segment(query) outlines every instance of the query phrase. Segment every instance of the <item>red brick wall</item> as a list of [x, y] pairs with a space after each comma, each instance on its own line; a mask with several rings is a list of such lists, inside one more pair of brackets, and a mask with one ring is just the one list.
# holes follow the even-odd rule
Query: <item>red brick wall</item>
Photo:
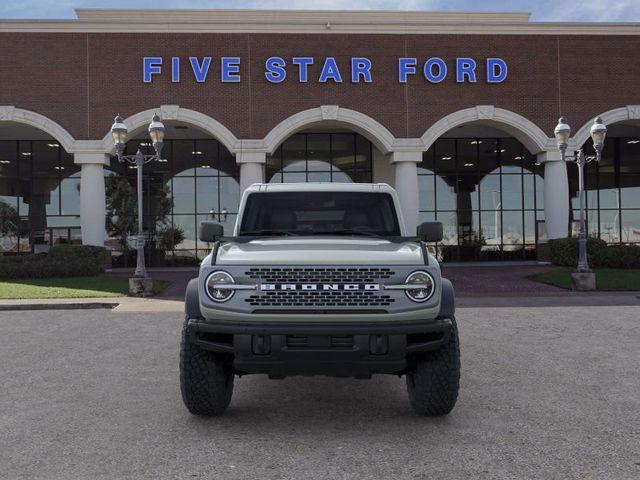
[[[551, 135], [558, 116], [564, 113], [576, 129], [598, 113], [629, 104], [640, 104], [640, 64], [635, 58], [640, 50], [640, 36], [410, 35], [196, 34], [0, 33], [0, 105], [13, 105], [40, 113], [58, 122], [77, 139], [103, 138], [117, 112], [125, 116], [164, 104], [175, 104], [205, 113], [223, 123], [239, 138], [261, 138], [281, 120], [299, 111], [325, 104], [335, 104], [362, 112], [378, 120], [398, 137], [418, 137], [435, 121], [454, 111], [480, 104], [490, 104], [516, 112], [534, 122]], [[264, 79], [264, 60], [273, 54], [289, 59], [293, 56], [313, 56], [317, 62], [310, 68], [309, 84], [297, 83], [297, 70], [289, 66], [287, 81], [273, 85]], [[433, 55], [447, 60], [450, 73], [445, 81], [436, 85], [427, 83], [421, 75], [420, 63]], [[456, 84], [453, 63], [456, 56], [469, 56], [479, 61], [478, 84]], [[365, 56], [373, 61], [373, 83], [350, 84], [348, 64], [351, 56]], [[509, 65], [509, 78], [502, 84], [487, 84], [484, 79], [484, 60], [490, 56], [503, 57]], [[341, 84], [316, 83], [321, 64], [326, 56], [336, 56], [345, 81]], [[241, 56], [241, 83], [220, 83], [220, 56]], [[206, 84], [196, 84], [188, 64], [187, 56], [213, 56], [212, 66]], [[148, 85], [142, 82], [142, 60], [143, 56], [162, 56], [166, 59], [163, 74]], [[397, 77], [397, 59], [403, 56], [418, 57], [418, 73], [406, 84], [399, 84]], [[183, 57], [181, 83], [170, 83], [170, 62], [172, 56]]]

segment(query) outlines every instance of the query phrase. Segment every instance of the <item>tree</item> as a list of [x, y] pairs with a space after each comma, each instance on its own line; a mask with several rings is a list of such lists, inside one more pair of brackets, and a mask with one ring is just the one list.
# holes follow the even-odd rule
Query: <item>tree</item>
[[0, 237], [15, 238], [17, 243], [20, 234], [20, 217], [17, 209], [11, 205], [3, 201], [0, 201]]
[[[136, 191], [127, 178], [122, 176], [112, 176], [107, 178], [105, 183], [107, 204], [106, 209], [107, 214], [106, 223], [107, 230], [112, 237], [117, 237], [124, 252], [129, 249], [128, 240], [129, 236], [137, 234], [137, 195]], [[145, 192], [146, 196], [150, 194], [151, 216], [145, 220], [150, 240], [155, 237], [155, 229], [157, 224], [165, 224], [173, 206], [173, 200], [166, 185], [153, 188], [151, 192]]]

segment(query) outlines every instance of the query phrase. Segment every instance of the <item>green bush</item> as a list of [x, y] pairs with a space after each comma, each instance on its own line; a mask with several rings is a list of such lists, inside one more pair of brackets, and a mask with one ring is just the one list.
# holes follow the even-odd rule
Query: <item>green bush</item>
[[[590, 236], [587, 241], [587, 254], [590, 267], [615, 268], [640, 268], [640, 246], [630, 245], [607, 245], [605, 241]], [[575, 267], [578, 261], [578, 238], [565, 238], [550, 240], [551, 256], [551, 262], [556, 265], [562, 266]]]
[[95, 276], [104, 273], [105, 249], [101, 247], [89, 246], [60, 245], [51, 248], [48, 253], [11, 256], [0, 256], [0, 278], [10, 279], [23, 278], [72, 277], [79, 276]]
[[594, 254], [593, 263], [593, 267], [621, 268], [625, 268], [629, 269], [634, 268], [640, 268], [640, 246], [630, 245], [612, 245], [598, 251]]
[[[572, 267], [576, 266], [578, 261], [578, 238], [571, 237], [567, 238], [550, 240], [550, 257], [552, 263], [556, 265]], [[587, 254], [589, 262], [592, 263], [594, 255], [607, 247], [606, 241], [593, 237], [587, 238]]]

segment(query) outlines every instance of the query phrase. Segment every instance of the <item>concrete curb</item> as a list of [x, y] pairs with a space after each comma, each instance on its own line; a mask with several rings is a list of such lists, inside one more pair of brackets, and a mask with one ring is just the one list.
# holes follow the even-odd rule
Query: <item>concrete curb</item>
[[116, 302], [75, 302], [73, 303], [26, 303], [4, 304], [0, 304], [0, 311], [17, 311], [40, 310], [69, 310], [92, 309], [114, 309], [120, 304]]

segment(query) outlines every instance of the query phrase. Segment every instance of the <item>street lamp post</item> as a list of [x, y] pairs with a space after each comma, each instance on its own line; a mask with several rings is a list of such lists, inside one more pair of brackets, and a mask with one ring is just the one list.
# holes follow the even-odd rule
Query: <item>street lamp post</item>
[[136, 239], [137, 258], [136, 269], [134, 275], [135, 278], [147, 278], [144, 255], [143, 212], [143, 188], [142, 175], [143, 165], [151, 161], [160, 160], [163, 144], [165, 132], [165, 128], [158, 115], [154, 114], [151, 122], [148, 127], [148, 132], [151, 139], [155, 152], [153, 155], [144, 155], [139, 148], [135, 155], [125, 155], [124, 152], [128, 130], [122, 118], [118, 115], [115, 119], [111, 129], [112, 136], [114, 141], [117, 157], [119, 162], [125, 162], [134, 165], [137, 170], [137, 198], [138, 220], [138, 233]]
[[586, 204], [584, 185], [584, 169], [585, 165], [593, 161], [598, 162], [600, 161], [607, 129], [600, 117], [596, 118], [590, 130], [593, 145], [596, 155], [586, 155], [582, 149], [572, 154], [566, 154], [571, 133], [571, 129], [565, 118], [562, 117], [555, 128], [554, 133], [563, 161], [568, 161], [576, 163], [578, 170], [579, 196], [580, 211], [579, 230], [579, 256], [576, 274], [592, 274], [588, 264], [587, 250], [586, 246], [587, 242], [587, 233], [585, 212]]

